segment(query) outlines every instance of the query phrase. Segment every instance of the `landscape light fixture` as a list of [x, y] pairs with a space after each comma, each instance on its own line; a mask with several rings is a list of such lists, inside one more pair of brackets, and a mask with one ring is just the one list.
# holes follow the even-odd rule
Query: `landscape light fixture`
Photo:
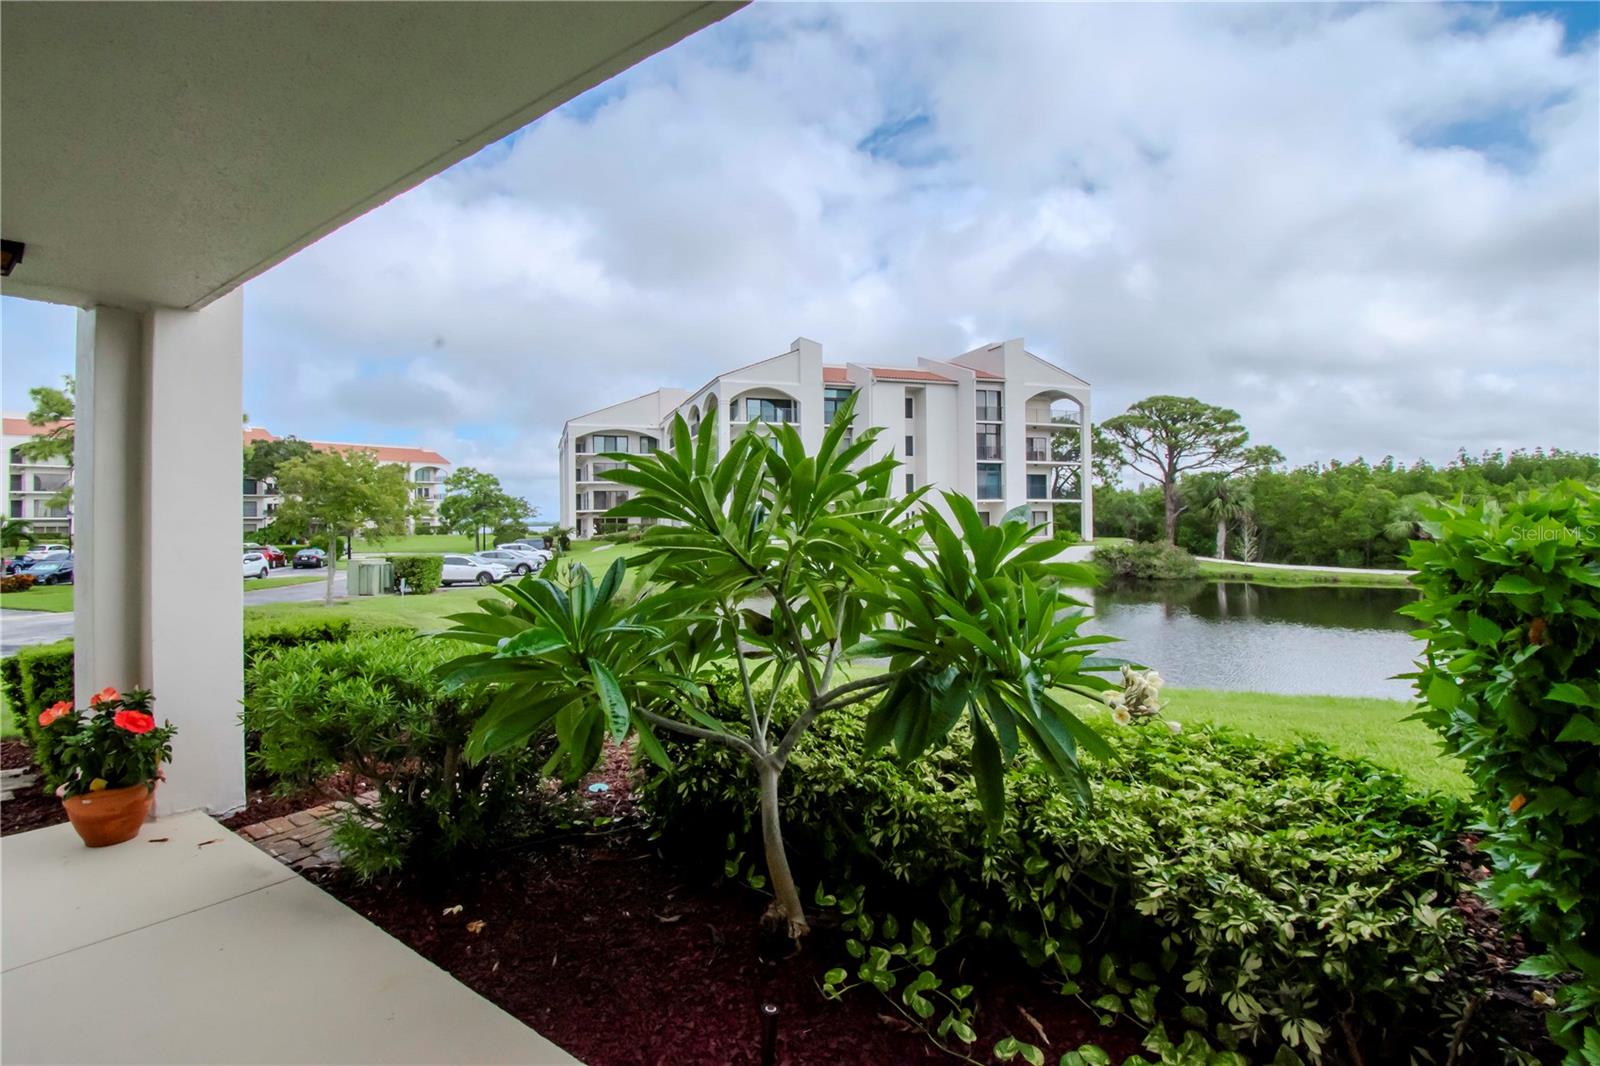
[[22, 261], [25, 250], [24, 242], [0, 239], [0, 277], [8, 276], [12, 273], [13, 267]]

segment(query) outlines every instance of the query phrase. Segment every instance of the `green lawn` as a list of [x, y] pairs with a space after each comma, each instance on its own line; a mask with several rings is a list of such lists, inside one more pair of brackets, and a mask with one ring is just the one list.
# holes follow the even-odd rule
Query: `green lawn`
[[1281, 570], [1199, 560], [1200, 576], [1215, 580], [1245, 581], [1258, 584], [1281, 586], [1298, 586], [1335, 585], [1349, 587], [1403, 588], [1412, 587], [1406, 575], [1374, 573], [1343, 573], [1303, 569]]
[[245, 607], [244, 614], [246, 621], [308, 621], [315, 618], [347, 618], [377, 625], [409, 625], [424, 631], [447, 626], [446, 615], [473, 609], [479, 599], [499, 595], [493, 591], [473, 585], [441, 589], [431, 594], [402, 596], [389, 595], [354, 598], [337, 602], [329, 608], [318, 601], [253, 605]]
[[445, 535], [416, 535], [387, 537], [379, 541], [373, 541], [358, 537], [355, 541], [354, 551], [358, 553], [382, 554], [387, 553], [430, 553], [435, 554], [469, 552], [474, 551], [473, 536], [449, 534]]
[[70, 612], [73, 608], [73, 587], [69, 585], [52, 585], [50, 586], [37, 586], [22, 592], [0, 593], [0, 607], [7, 609], [59, 612]]
[[263, 580], [253, 579], [247, 579], [244, 586], [246, 591], [298, 585], [327, 580], [325, 572], [312, 572], [300, 571], [280, 576], [273, 576]]
[[[1414, 708], [1407, 701], [1325, 696], [1293, 696], [1262, 693], [1173, 688], [1161, 693], [1169, 702], [1162, 715], [1187, 727], [1202, 725], [1226, 726], [1267, 740], [1288, 743], [1305, 737], [1321, 740], [1342, 754], [1363, 758], [1404, 775], [1418, 785], [1465, 798], [1472, 789], [1458, 761], [1441, 753], [1436, 734], [1421, 722], [1405, 720]], [[1092, 711], [1090, 718], [1104, 718], [1104, 711]]]

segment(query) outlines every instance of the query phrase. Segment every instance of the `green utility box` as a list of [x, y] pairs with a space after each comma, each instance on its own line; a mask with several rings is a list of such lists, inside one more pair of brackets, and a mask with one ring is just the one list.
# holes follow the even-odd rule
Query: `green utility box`
[[392, 590], [394, 580], [393, 565], [384, 559], [360, 559], [354, 561], [348, 572], [348, 593], [353, 596], [370, 596], [388, 593]]

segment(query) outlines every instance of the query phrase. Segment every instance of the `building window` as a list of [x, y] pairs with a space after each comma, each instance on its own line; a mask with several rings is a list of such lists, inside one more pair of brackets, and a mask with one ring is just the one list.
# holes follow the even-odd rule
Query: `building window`
[[16, 447], [11, 450], [10, 457], [10, 461], [11, 465], [22, 465], [25, 461], [21, 447]]
[[1033, 510], [1031, 513], [1031, 519], [1030, 524], [1035, 527], [1049, 526], [1049, 513], [1044, 510]]
[[576, 494], [575, 500], [576, 504], [575, 510], [583, 511], [588, 509], [587, 502], [587, 494], [581, 492]]
[[827, 387], [824, 391], [823, 407], [824, 423], [831, 425], [837, 412], [853, 394], [853, 390], [849, 388]]
[[1048, 480], [1047, 475], [1040, 473], [1028, 473], [1027, 478], [1027, 498], [1032, 500], [1048, 499]]
[[1001, 390], [979, 389], [976, 391], [977, 403], [977, 412], [976, 416], [979, 421], [1000, 421], [1002, 417], [1002, 411]]
[[987, 511], [980, 511], [979, 514], [981, 525], [987, 527], [992, 525], [992, 515]]
[[607, 453], [618, 452], [625, 453], [629, 451], [628, 438], [624, 435], [595, 435], [591, 437], [592, 451], [596, 453]]
[[907, 395], [904, 402], [905, 408], [905, 416], [908, 420], [914, 417], [914, 397]]
[[69, 479], [67, 475], [61, 474], [40, 475], [36, 474], [33, 479], [34, 485], [34, 491], [47, 492], [58, 492], [67, 486]]
[[915, 490], [915, 475], [911, 473], [905, 473], [905, 490], [908, 495]]
[[251, 500], [247, 500], [243, 502], [243, 517], [250, 518], [258, 517], [258, 506], [257, 501]]
[[905, 442], [904, 455], [910, 457], [914, 455], [914, 437], [911, 435], [905, 435]]
[[993, 500], [1002, 498], [1003, 490], [1003, 468], [1001, 464], [995, 463], [982, 463], [977, 466], [977, 495], [979, 499]]
[[17, 518], [23, 517], [23, 502], [20, 500], [10, 500], [10, 517]]
[[1051, 457], [1049, 438], [1041, 436], [1028, 436], [1026, 446], [1026, 457], [1028, 461], [1049, 461]]
[[23, 476], [19, 473], [14, 473], [10, 475], [10, 491], [15, 492], [20, 492], [23, 488]]
[[647, 454], [654, 453], [658, 447], [658, 440], [652, 436], [640, 435], [639, 440], [639, 450], [640, 454]]
[[745, 421], [750, 422], [760, 421], [770, 423], [791, 423], [796, 421], [796, 402], [789, 399], [777, 399], [754, 397], [745, 397]]
[[1000, 426], [987, 425], [978, 427], [976, 437], [977, 459], [981, 461], [990, 460], [999, 460], [1003, 458]]

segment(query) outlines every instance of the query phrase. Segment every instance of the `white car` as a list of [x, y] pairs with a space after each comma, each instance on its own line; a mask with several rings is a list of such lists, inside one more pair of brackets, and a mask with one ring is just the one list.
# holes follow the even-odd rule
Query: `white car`
[[472, 583], [487, 585], [499, 582], [511, 573], [510, 569], [500, 562], [473, 555], [444, 555], [441, 584]]
[[534, 550], [521, 545], [502, 545], [493, 550], [478, 553], [479, 557], [500, 562], [520, 576], [542, 569], [549, 560], [550, 554], [541, 550]]
[[23, 555], [23, 559], [38, 560], [56, 552], [71, 552], [70, 546], [61, 544], [41, 544], [33, 547]]
[[244, 578], [267, 578], [270, 573], [270, 563], [264, 555], [258, 552], [244, 552], [243, 557], [243, 565], [242, 570]]

